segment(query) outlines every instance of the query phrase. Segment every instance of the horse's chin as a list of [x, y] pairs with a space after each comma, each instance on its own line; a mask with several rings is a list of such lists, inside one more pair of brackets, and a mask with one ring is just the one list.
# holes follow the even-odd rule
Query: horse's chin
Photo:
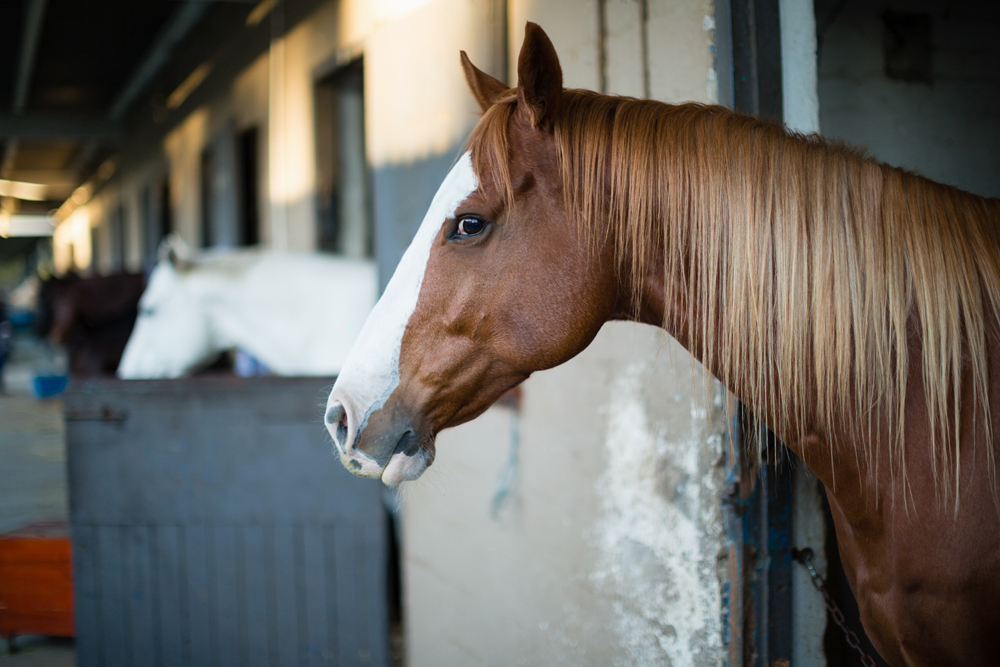
[[414, 455], [408, 455], [402, 452], [397, 452], [393, 454], [388, 463], [382, 472], [381, 479], [387, 486], [397, 486], [403, 482], [416, 480], [426, 471], [433, 459], [424, 448], [420, 448]]

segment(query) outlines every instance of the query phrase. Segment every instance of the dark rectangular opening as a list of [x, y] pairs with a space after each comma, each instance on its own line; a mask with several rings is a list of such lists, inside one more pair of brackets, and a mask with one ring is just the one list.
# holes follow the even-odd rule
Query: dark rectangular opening
[[90, 232], [91, 258], [88, 274], [101, 274], [100, 265], [102, 257], [101, 249], [99, 227], [91, 227]]
[[140, 248], [143, 264], [149, 264], [155, 259], [155, 245], [151, 239], [151, 224], [150, 220], [151, 212], [151, 195], [149, 186], [146, 186], [141, 189], [139, 196], [139, 209], [140, 223], [138, 228], [140, 237]]
[[140, 195], [140, 209], [141, 221], [140, 230], [143, 253], [143, 260], [146, 265], [155, 263], [157, 256], [157, 248], [160, 239], [155, 224], [156, 216], [153, 186], [149, 184], [142, 188]]
[[212, 212], [212, 179], [214, 172], [214, 158], [210, 150], [204, 150], [201, 155], [200, 164], [201, 246], [206, 248], [211, 247], [214, 243]]
[[112, 272], [123, 271], [126, 263], [127, 244], [126, 229], [125, 211], [123, 206], [120, 204], [115, 207], [110, 216], [109, 221], [110, 253], [110, 268]]
[[159, 239], [161, 240], [173, 232], [173, 222], [171, 200], [171, 192], [169, 176], [164, 176], [159, 183]]
[[366, 157], [365, 143], [363, 65], [360, 59], [343, 67], [316, 84], [316, 122], [318, 217], [318, 245], [321, 250], [354, 258], [367, 258], [373, 255], [373, 233], [371, 195], [371, 176]]
[[[141, 230], [143, 235], [144, 261], [148, 264], [156, 261], [159, 244], [173, 229], [169, 175], [165, 175], [143, 188], [140, 195], [140, 206], [142, 218]], [[125, 251], [124, 230], [121, 241], [123, 254]], [[121, 225], [124, 226], [124, 215]]]
[[237, 146], [238, 154], [240, 196], [240, 244], [246, 246], [258, 245], [259, 241], [259, 213], [258, 132], [256, 126], [239, 133]]
[[926, 13], [905, 13], [887, 12], [882, 15], [883, 27], [883, 46], [885, 75], [891, 79], [912, 82], [933, 83], [931, 31], [931, 16]]

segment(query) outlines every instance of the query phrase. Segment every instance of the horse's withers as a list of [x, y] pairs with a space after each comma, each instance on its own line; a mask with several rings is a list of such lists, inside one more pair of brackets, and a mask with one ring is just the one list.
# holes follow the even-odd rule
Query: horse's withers
[[[478, 188], [478, 181], [472, 167], [470, 155], [466, 153], [457, 162], [440, 187], [412, 242], [400, 262], [384, 293], [370, 315], [337, 380], [329, 398], [325, 421], [343, 463], [352, 473], [367, 477], [380, 477], [389, 485], [417, 478], [433, 460], [433, 452], [420, 444], [434, 435], [422, 433], [413, 415], [397, 400], [389, 402], [400, 383], [400, 352], [404, 333], [417, 304], [432, 245], [447, 220], [454, 217], [458, 206]], [[367, 428], [373, 420], [379, 422], [379, 428]]]

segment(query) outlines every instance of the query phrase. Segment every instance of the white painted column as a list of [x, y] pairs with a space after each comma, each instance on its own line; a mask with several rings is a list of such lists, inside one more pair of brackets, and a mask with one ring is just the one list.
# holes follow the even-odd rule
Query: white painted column
[[817, 79], [817, 51], [815, 14], [812, 0], [779, 0], [782, 64], [782, 86], [784, 121], [789, 128], [802, 133], [819, 132], [819, 109]]
[[270, 247], [276, 250], [287, 250], [289, 245], [288, 223], [287, 152], [285, 146], [286, 133], [285, 120], [285, 62], [284, 3], [279, 3], [271, 12], [271, 43], [269, 53], [269, 70], [268, 147], [270, 230]]

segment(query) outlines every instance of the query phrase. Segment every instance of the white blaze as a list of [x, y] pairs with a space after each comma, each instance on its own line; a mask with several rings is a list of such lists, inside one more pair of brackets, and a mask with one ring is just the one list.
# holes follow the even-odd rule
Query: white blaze
[[[344, 454], [356, 442], [371, 413], [382, 407], [399, 382], [399, 365], [401, 342], [408, 322], [416, 307], [432, 244], [445, 221], [454, 216], [458, 205], [477, 189], [478, 181], [472, 167], [471, 154], [466, 152], [453, 167], [441, 185], [413, 240], [403, 256], [384, 293], [369, 316], [345, 363], [328, 400], [329, 408], [342, 397], [345, 408], [350, 412], [351, 429], [345, 443], [338, 438], [336, 424], [327, 425], [339, 450]], [[370, 465], [362, 452], [351, 453], [366, 468]]]

